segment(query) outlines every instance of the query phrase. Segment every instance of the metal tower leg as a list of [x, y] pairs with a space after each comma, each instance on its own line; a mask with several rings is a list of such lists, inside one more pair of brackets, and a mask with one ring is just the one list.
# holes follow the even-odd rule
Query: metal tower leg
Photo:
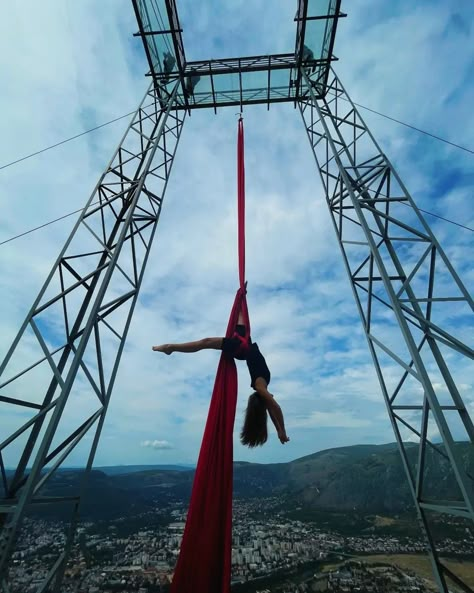
[[[474, 427], [461, 394], [472, 374], [474, 305], [471, 297], [389, 160], [382, 152], [336, 75], [331, 71], [325, 98], [317, 101], [310, 78], [302, 71], [307, 88], [298, 104], [319, 169], [330, 212], [392, 426], [394, 431], [420, 523], [426, 535], [428, 550], [439, 591], [448, 592], [447, 577], [463, 590], [472, 593], [472, 589], [441, 562], [436, 524], [450, 516], [474, 528], [474, 503], [473, 470], [468, 469], [474, 443]], [[458, 492], [453, 499], [453, 487]]]
[[[72, 506], [72, 517], [64, 549], [37, 591], [58, 590], [73, 538], [80, 503], [93, 462], [124, 346], [161, 210], [163, 199], [186, 112], [175, 110], [177, 87], [165, 99], [151, 86], [147, 92], [111, 161], [98, 183], [0, 367], [0, 406], [5, 417], [10, 412], [9, 427], [16, 422], [11, 434], [0, 441], [0, 520], [3, 525], [0, 542], [0, 591], [7, 591], [7, 571], [19, 529], [27, 511], [37, 505], [54, 504]], [[52, 477], [74, 449], [79, 445], [82, 450], [89, 444], [88, 460], [78, 490], [66, 498], [45, 494]], [[9, 466], [17, 468], [11, 476], [5, 468]], [[91, 447], [84, 436], [92, 440]]]

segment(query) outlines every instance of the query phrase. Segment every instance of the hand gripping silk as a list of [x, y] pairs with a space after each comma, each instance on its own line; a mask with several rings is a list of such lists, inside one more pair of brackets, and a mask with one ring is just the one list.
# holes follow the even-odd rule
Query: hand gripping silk
[[[234, 359], [222, 352], [219, 363], [194, 480], [187, 519], [179, 556], [171, 588], [171, 593], [229, 593], [231, 572], [233, 460], [233, 434], [237, 397], [237, 372]], [[238, 131], [238, 232], [239, 285], [227, 327], [226, 336], [231, 338], [241, 310], [246, 326], [246, 337], [250, 336], [250, 324], [246, 298], [245, 275], [245, 186], [243, 121], [239, 118]]]

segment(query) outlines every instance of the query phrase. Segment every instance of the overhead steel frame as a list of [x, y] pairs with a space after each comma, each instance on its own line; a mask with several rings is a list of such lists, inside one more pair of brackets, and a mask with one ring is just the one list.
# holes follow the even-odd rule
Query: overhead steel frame
[[[0, 368], [0, 406], [31, 412], [31, 417], [0, 444], [1, 481], [4, 497], [0, 502], [0, 519], [3, 524], [0, 542], [0, 592], [9, 592], [7, 575], [15, 541], [28, 507], [44, 504], [71, 504], [71, 520], [63, 551], [49, 571], [38, 590], [58, 592], [73, 539], [82, 498], [92, 466], [126, 339], [161, 210], [163, 200], [186, 112], [176, 110], [177, 84], [167, 100], [163, 100], [152, 85], [145, 95], [113, 157], [94, 190], [5, 358]], [[87, 433], [92, 440], [85, 470], [81, 478], [80, 489], [70, 497], [41, 496], [41, 490]], [[84, 421], [77, 420], [79, 407], [74, 408], [68, 426], [60, 428], [69, 406], [75, 406], [71, 392], [74, 385], [85, 385], [95, 402]], [[22, 437], [27, 437], [13, 475], [7, 475], [4, 462], [4, 451]], [[13, 363], [14, 355], [24, 345], [30, 351], [33, 343], [40, 349], [41, 355], [21, 370]], [[62, 432], [60, 443], [52, 442]], [[40, 374], [28, 379], [41, 368]], [[77, 427], [70, 429], [75, 418]], [[105, 346], [109, 355], [104, 358]]]
[[[338, 59], [333, 55], [335, 35], [339, 18], [347, 16], [340, 9], [341, 0], [331, 0], [327, 3], [313, 3], [312, 10], [308, 10], [308, 0], [299, 0], [296, 17], [297, 31], [295, 51], [291, 53], [224, 58], [189, 62], [186, 59], [178, 14], [175, 0], [132, 0], [139, 30], [135, 35], [141, 37], [150, 69], [147, 74], [166, 90], [167, 85], [180, 81], [180, 89], [177, 99], [183, 109], [192, 110], [212, 107], [215, 113], [220, 106], [241, 106], [255, 104], [266, 104], [293, 101], [298, 98], [302, 81], [299, 67], [303, 62], [303, 51], [307, 22], [325, 22], [322, 39], [314, 39], [316, 56], [304, 58], [305, 68], [312, 70], [312, 78], [316, 88], [323, 94], [329, 65]], [[164, 72], [163, 53], [172, 53], [175, 61], [170, 71]], [[186, 91], [186, 82], [191, 77], [198, 77], [199, 81], [192, 92]], [[327, 13], [311, 16], [318, 9], [323, 10], [325, 5]], [[255, 74], [262, 74], [256, 81]]]
[[[374, 138], [336, 75], [332, 71], [325, 98], [319, 100], [306, 73], [301, 70], [308, 89], [298, 104], [319, 169], [327, 202], [395, 436], [419, 520], [427, 539], [427, 547], [439, 591], [448, 593], [447, 577], [464, 591], [472, 593], [472, 589], [442, 563], [437, 551], [433, 527], [434, 521], [442, 515], [462, 517], [474, 528], [474, 486], [459, 444], [455, 442], [454, 430], [462, 429], [463, 438], [474, 444], [474, 427], [461, 395], [461, 386], [454, 374], [473, 360], [474, 352], [467, 342], [472, 336], [474, 303], [472, 298], [437, 241], [391, 163]], [[444, 477], [456, 483], [459, 495], [456, 500], [438, 500], [436, 490], [429, 492], [427, 469], [439, 457]], [[450, 316], [457, 314], [457, 325], [469, 323], [465, 341], [454, 334]], [[428, 432], [431, 426], [442, 443], [434, 443]], [[413, 442], [405, 441], [410, 435], [418, 446], [413, 456]], [[455, 422], [447, 422], [450, 414], [455, 416]], [[455, 353], [456, 368], [452, 368]]]
[[[297, 72], [294, 54], [279, 54], [264, 56], [247, 56], [240, 58], [231, 58], [192, 62], [187, 63], [185, 74], [199, 75], [203, 79], [210, 78], [210, 88], [208, 92], [197, 92], [191, 97], [183, 98], [182, 103], [188, 110], [212, 107], [217, 114], [217, 107], [232, 106], [241, 106], [255, 104], [267, 104], [268, 110], [271, 103], [286, 102], [295, 98], [297, 89], [296, 80], [292, 79], [292, 74]], [[234, 75], [238, 80], [238, 88], [218, 91], [216, 87], [220, 77]], [[263, 85], [256, 88], [245, 88], [243, 81], [245, 74], [263, 73]], [[286, 84], [277, 87], [273, 81], [272, 73], [285, 70], [288, 75]], [[327, 68], [329, 60], [313, 60], [312, 64]]]

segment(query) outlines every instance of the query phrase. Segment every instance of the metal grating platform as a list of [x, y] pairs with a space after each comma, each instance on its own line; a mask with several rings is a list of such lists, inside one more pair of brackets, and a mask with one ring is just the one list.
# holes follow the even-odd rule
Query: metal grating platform
[[318, 98], [324, 96], [331, 62], [336, 59], [332, 54], [338, 19], [343, 15], [340, 11], [340, 0], [299, 0], [295, 17], [295, 27], [296, 41], [294, 50], [290, 47], [288, 53], [282, 54], [217, 59], [191, 62], [186, 61], [181, 29], [175, 0], [133, 0], [139, 28], [137, 35], [142, 38], [150, 69], [147, 75], [152, 76], [159, 92], [166, 96], [179, 80], [177, 106], [183, 109], [212, 108], [264, 103], [268, 106], [272, 103], [295, 101], [300, 97], [303, 87], [300, 66], [304, 67]]

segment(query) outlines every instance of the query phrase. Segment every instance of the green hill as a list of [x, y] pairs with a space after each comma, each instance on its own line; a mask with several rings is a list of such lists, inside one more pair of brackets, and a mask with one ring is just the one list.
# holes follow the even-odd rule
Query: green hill
[[[234, 497], [239, 498], [251, 498], [279, 496], [283, 504], [287, 501], [313, 511], [359, 512], [365, 514], [391, 514], [402, 513], [412, 508], [412, 498], [396, 443], [384, 445], [361, 445], [324, 450], [287, 463], [271, 464], [234, 462]], [[142, 513], [176, 501], [188, 502], [195, 470], [177, 469], [150, 469], [137, 466], [140, 471], [123, 472], [124, 468], [106, 468], [108, 475], [103, 471], [94, 470], [91, 474], [83, 505], [82, 516], [87, 519], [110, 518]], [[459, 498], [446, 458], [431, 449], [427, 449], [424, 497], [449, 500]], [[71, 495], [77, 492], [82, 471], [78, 470], [64, 470], [50, 479], [42, 490], [42, 494], [50, 496]], [[468, 472], [474, 476], [474, 447], [468, 443], [456, 443], [456, 452]], [[416, 445], [407, 445], [407, 459], [412, 472], [416, 471], [418, 450]], [[469, 485], [474, 489], [474, 481]], [[45, 509], [46, 514], [53, 512]]]

